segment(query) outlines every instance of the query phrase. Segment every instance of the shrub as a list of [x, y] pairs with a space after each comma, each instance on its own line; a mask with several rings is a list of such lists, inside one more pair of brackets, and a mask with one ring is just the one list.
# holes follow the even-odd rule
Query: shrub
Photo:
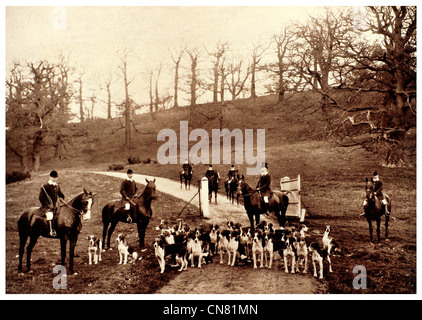
[[122, 170], [124, 169], [124, 166], [119, 164], [112, 164], [109, 166], [109, 170], [111, 171], [115, 171]]
[[141, 160], [137, 157], [129, 157], [128, 159], [128, 163], [131, 164], [137, 164], [141, 163]]
[[13, 171], [11, 174], [7, 173], [6, 174], [6, 184], [24, 180], [31, 177], [31, 175], [29, 172], [25, 173], [17, 171]]

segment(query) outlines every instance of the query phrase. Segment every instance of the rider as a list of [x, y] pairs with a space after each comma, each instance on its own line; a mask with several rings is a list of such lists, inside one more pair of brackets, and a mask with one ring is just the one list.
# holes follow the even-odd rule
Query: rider
[[229, 182], [232, 178], [234, 178], [236, 174], [236, 170], [234, 165], [231, 165], [231, 167], [228, 173], [228, 178]]
[[205, 174], [205, 175], [208, 179], [208, 180], [212, 177], [214, 176], [215, 172], [211, 164], [210, 164], [208, 169]]
[[191, 177], [193, 172], [192, 168], [192, 165], [188, 162], [190, 161], [186, 160], [185, 161], [182, 167], [182, 175], [186, 172], [188, 172]]
[[132, 169], [128, 169], [127, 174], [128, 178], [124, 180], [121, 184], [120, 191], [121, 196], [122, 194], [122, 198], [121, 203], [123, 208], [124, 205], [124, 208], [127, 214], [127, 220], [130, 224], [132, 221], [132, 219], [130, 215], [130, 204], [133, 197], [137, 196], [136, 191], [137, 191], [137, 187], [135, 182], [133, 179], [133, 173]]
[[272, 192], [270, 187], [271, 185], [271, 177], [268, 172], [268, 163], [265, 163], [265, 167], [264, 165], [261, 170], [261, 175], [258, 182], [257, 186], [257, 190], [264, 201], [262, 202], [264, 203], [263, 208], [266, 212], [264, 213], [269, 216], [269, 196], [270, 198]]
[[47, 183], [41, 186], [39, 197], [39, 201], [41, 202], [41, 212], [45, 213], [48, 223], [50, 231], [49, 234], [52, 238], [56, 236], [56, 232], [53, 227], [53, 220], [55, 215], [58, 211], [59, 207], [60, 199], [64, 199], [65, 197], [60, 188], [57, 182], [58, 180], [58, 172], [54, 170], [50, 172], [50, 177]]
[[[382, 191], [383, 189], [383, 182], [379, 179], [379, 174], [376, 170], [373, 174], [372, 180], [374, 187], [374, 192], [375, 194], [381, 202], [381, 203], [384, 207], [385, 211], [385, 215], [389, 217], [390, 213], [388, 209], [388, 204], [385, 196]], [[367, 203], [367, 199], [365, 199], [363, 205], [365, 206]], [[361, 216], [365, 216], [364, 212]]]

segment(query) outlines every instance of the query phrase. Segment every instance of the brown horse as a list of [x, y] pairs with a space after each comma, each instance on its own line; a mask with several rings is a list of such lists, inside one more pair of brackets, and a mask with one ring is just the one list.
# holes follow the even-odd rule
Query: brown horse
[[214, 175], [209, 178], [208, 181], [208, 185], [209, 201], [211, 204], [212, 196], [213, 191], [214, 193], [215, 199], [215, 203], [217, 203], [217, 197], [219, 186], [219, 175], [217, 171], [215, 171]]
[[[258, 225], [260, 221], [260, 215], [266, 213], [266, 210], [263, 210], [262, 205], [262, 201], [261, 197], [256, 189], [251, 188], [244, 180], [244, 175], [238, 180], [238, 192], [243, 195], [244, 201], [244, 205], [247, 214], [250, 221], [251, 228], [254, 229], [254, 216], [256, 225]], [[280, 191], [273, 191], [273, 193], [269, 200], [269, 211], [275, 213], [280, 226], [284, 228], [286, 220], [286, 213], [289, 202], [288, 196]]]
[[[373, 236], [372, 221], [376, 221], [377, 225], [377, 234], [378, 242], [380, 242], [380, 229], [381, 219], [385, 214], [385, 208], [374, 192], [374, 186], [372, 178], [369, 181], [366, 177], [366, 203], [364, 207], [365, 216], [368, 222], [369, 226], [370, 239], [373, 243]], [[385, 238], [388, 239], [388, 225], [390, 217], [387, 214], [385, 217]], [[391, 213], [391, 202], [388, 196], [385, 195], [389, 212]]]
[[[144, 247], [145, 243], [144, 244], [146, 229], [152, 216], [151, 202], [156, 198], [156, 191], [155, 178], [152, 182], [145, 178], [147, 184], [143, 192], [140, 196], [131, 199], [130, 214], [132, 221], [136, 223], [138, 232], [140, 249]], [[127, 213], [121, 205], [121, 201], [112, 201], [105, 205], [102, 211], [103, 233], [103, 243], [106, 249], [110, 249], [110, 238], [118, 222], [128, 223], [127, 218]]]
[[[75, 274], [74, 267], [74, 251], [82, 225], [81, 220], [81, 215], [84, 220], [89, 220], [91, 216], [91, 209], [93, 202], [94, 194], [84, 189], [84, 191], [75, 196], [67, 203], [63, 203], [58, 210], [54, 218], [55, 230], [57, 234], [56, 239], [60, 239], [61, 251], [61, 265], [65, 266], [67, 240], [70, 244], [69, 255], [69, 269], [71, 274]], [[42, 214], [40, 208], [34, 207], [26, 210], [22, 213], [18, 221], [18, 228], [20, 241], [19, 254], [19, 263], [18, 270], [22, 273], [22, 261], [25, 247], [28, 237], [31, 239], [27, 247], [27, 261], [26, 263], [27, 271], [30, 271], [31, 263], [31, 253], [40, 236], [49, 238], [53, 238], [49, 234], [49, 227], [46, 219]]]
[[189, 165], [189, 168], [186, 170], [182, 170], [180, 171], [180, 175], [181, 189], [183, 185], [183, 181], [184, 181], [185, 187], [185, 189], [189, 189], [190, 190], [191, 181], [192, 179], [192, 175], [191, 170], [192, 172], [192, 166]]

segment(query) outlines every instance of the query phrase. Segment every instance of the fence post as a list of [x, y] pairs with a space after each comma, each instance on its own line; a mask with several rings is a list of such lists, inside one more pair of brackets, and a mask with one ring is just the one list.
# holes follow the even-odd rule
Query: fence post
[[201, 179], [200, 192], [200, 207], [202, 212], [202, 216], [205, 218], [209, 218], [209, 208], [208, 189], [208, 178], [204, 177]]

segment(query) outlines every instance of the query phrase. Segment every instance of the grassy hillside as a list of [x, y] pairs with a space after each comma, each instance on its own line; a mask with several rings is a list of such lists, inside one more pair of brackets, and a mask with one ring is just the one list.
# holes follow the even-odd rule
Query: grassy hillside
[[[324, 128], [323, 115], [312, 108], [316, 97], [310, 94], [294, 96], [281, 106], [276, 105], [277, 96], [259, 97], [256, 101], [242, 100], [227, 103], [223, 108], [223, 127], [230, 129], [266, 129], [266, 157], [274, 188], [279, 187], [280, 178], [285, 176], [294, 177], [300, 174], [302, 178], [302, 196], [304, 204], [308, 211], [307, 223], [312, 230], [323, 231], [326, 225], [332, 226], [334, 236], [343, 248], [346, 256], [334, 258], [334, 274], [327, 275], [330, 293], [416, 293], [416, 171], [415, 167], [401, 168], [385, 168], [379, 166], [380, 158], [360, 150], [342, 148], [321, 139]], [[87, 123], [87, 135], [73, 138], [73, 147], [68, 146], [65, 159], [61, 161], [53, 160], [53, 149], [44, 149], [42, 160], [42, 171], [72, 169], [97, 169], [106, 170], [110, 164], [121, 164], [128, 168], [127, 159], [131, 155], [143, 159], [149, 158], [154, 161], [149, 164], [139, 164], [129, 166], [136, 172], [178, 179], [178, 171], [181, 165], [163, 165], [155, 163], [158, 148], [164, 143], [157, 141], [157, 133], [164, 128], [169, 128], [179, 133], [179, 121], [191, 119], [191, 128], [202, 128], [209, 131], [220, 128], [218, 116], [220, 105], [207, 104], [194, 109], [189, 118], [189, 108], [183, 108], [161, 111], [153, 115], [147, 114], [137, 116], [134, 121], [138, 132], [133, 132], [133, 149], [124, 149], [124, 133], [119, 120], [97, 120]], [[369, 235], [366, 220], [359, 217], [362, 210], [365, 177], [370, 177], [374, 170], [378, 170], [384, 182], [384, 190], [392, 198], [392, 220], [390, 224], [390, 241], [375, 245], [369, 243]], [[356, 292], [351, 286], [354, 275], [352, 271], [355, 265], [364, 265], [368, 271], [368, 290]], [[194, 169], [194, 180], [201, 178], [206, 169], [206, 165], [196, 165]], [[17, 166], [13, 157], [8, 154], [6, 170], [10, 171]], [[221, 164], [213, 166], [225, 176], [230, 166]], [[256, 184], [257, 176], [249, 176], [245, 179], [252, 185]], [[245, 173], [247, 165], [237, 165], [241, 173]]]

